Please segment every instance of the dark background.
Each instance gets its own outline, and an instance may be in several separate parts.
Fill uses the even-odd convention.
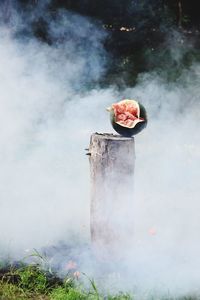
[[[199,31],[200,23],[199,8],[198,1],[192,0],[51,0],[45,8],[48,14],[54,16],[60,8],[66,9],[72,12],[91,18],[93,22],[107,33],[107,38],[105,39],[104,46],[108,54],[109,61],[106,73],[102,79],[101,84],[133,85],[137,82],[138,74],[156,70],[161,76],[165,76],[167,80],[178,80],[183,68],[189,68],[194,61],[200,61],[200,35]],[[51,39],[48,35],[47,25],[45,19],[41,15],[32,21],[31,26],[36,37],[47,43],[52,43]],[[30,15],[33,14],[34,9],[41,4],[41,0],[18,0],[18,8]],[[12,5],[12,0],[4,0],[5,19],[9,19],[9,10]],[[179,61],[172,55],[172,47],[181,53]]]

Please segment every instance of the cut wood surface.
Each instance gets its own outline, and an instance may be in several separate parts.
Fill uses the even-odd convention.
[[[96,133],[91,136],[89,151],[90,155],[91,187],[91,238],[93,247],[100,256],[109,258],[114,256],[119,257],[120,255],[129,244],[133,237],[133,180],[135,159],[134,138],[130,138],[109,134],[100,134]]]

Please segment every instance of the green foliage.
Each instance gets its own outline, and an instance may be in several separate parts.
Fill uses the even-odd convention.
[[[108,296],[108,299],[106,300],[133,300],[134,299],[131,295],[127,294],[119,293],[118,295],[114,296]]]
[[[41,254],[37,249],[33,249],[33,252],[27,256],[23,258],[24,262],[26,259],[32,259],[30,260],[34,259],[34,260],[33,264],[39,266],[44,270],[48,270],[49,273],[52,273],[51,266],[49,260],[45,254]]]
[[[59,288],[54,289],[51,294],[50,297],[51,300],[86,300],[88,299],[88,295],[86,293],[74,288],[67,289],[62,287],[57,287]]]
[[[64,289],[61,287],[58,288],[53,290],[50,296],[50,299],[53,300],[133,300],[133,299],[130,295],[121,293],[115,296],[108,296],[108,297],[100,295],[96,287],[92,286],[92,290],[88,292],[85,291],[78,288],[71,288],[68,290]]]
[[[95,298],[93,299],[100,300],[100,296],[96,285],[94,280],[89,278],[85,273],[82,274],[85,276],[86,276],[90,283],[93,290],[93,291]]]
[[[20,269],[16,271],[16,273],[19,277],[19,282],[18,284],[20,288],[26,291],[34,292],[38,293],[45,293],[47,292],[49,287],[48,284],[47,277],[43,271],[37,266],[30,266],[32,265],[25,267]]]
[[[120,293],[116,295],[102,295],[98,289],[94,280],[90,278],[84,273],[82,273],[90,283],[90,289],[88,290],[83,287],[80,281],[76,281],[73,277],[68,276],[63,280],[59,279],[51,272],[42,269],[40,265],[36,264],[32,265],[26,265],[22,263],[16,267],[16,266],[2,264],[2,268],[0,268],[0,300],[74,300],[135,300],[132,295],[125,293]],[[171,296],[158,298],[150,295],[148,300],[196,300],[200,299],[199,297],[195,296],[175,297]]]
[[[0,282],[0,299],[3,300],[22,300],[26,299],[26,298],[23,291],[22,292],[21,288],[15,285],[7,283]]]

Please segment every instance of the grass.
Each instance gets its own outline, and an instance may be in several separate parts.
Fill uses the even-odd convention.
[[[0,268],[0,300],[26,300],[30,299],[39,300],[105,300],[127,300],[132,298],[126,296],[122,294],[114,296],[108,296],[106,297],[100,294],[93,280],[89,278],[83,273],[82,275],[87,277],[87,278],[90,283],[90,289],[88,290],[85,289],[72,274],[68,274],[68,276],[62,280],[51,272],[43,270],[39,264],[29,265],[22,264],[15,266],[5,266]]]
[[[50,270],[47,271],[41,268],[41,265],[37,264],[31,264],[27,265],[22,263],[16,266],[0,264],[0,300],[30,300],[28,299],[37,300],[134,300],[134,296],[124,293],[120,293],[116,295],[102,295],[98,290],[94,280],[90,279],[86,274],[82,273],[91,285],[89,289],[84,288],[76,277],[71,274],[69,274],[62,280],[56,276],[57,275]],[[147,300],[199,300],[200,298],[193,297],[174,298],[153,298],[151,297]]]

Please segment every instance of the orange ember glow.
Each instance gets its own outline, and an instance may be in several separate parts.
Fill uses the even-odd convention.
[[[77,268],[77,266],[76,262],[75,262],[71,260],[70,262],[69,260],[66,266],[67,271],[68,270],[72,270]]]
[[[153,236],[157,234],[155,233],[157,233],[155,228],[150,228],[148,232],[149,232],[149,235]]]
[[[77,279],[79,279],[81,274],[79,271],[75,271],[77,272],[74,272],[73,276]]]

